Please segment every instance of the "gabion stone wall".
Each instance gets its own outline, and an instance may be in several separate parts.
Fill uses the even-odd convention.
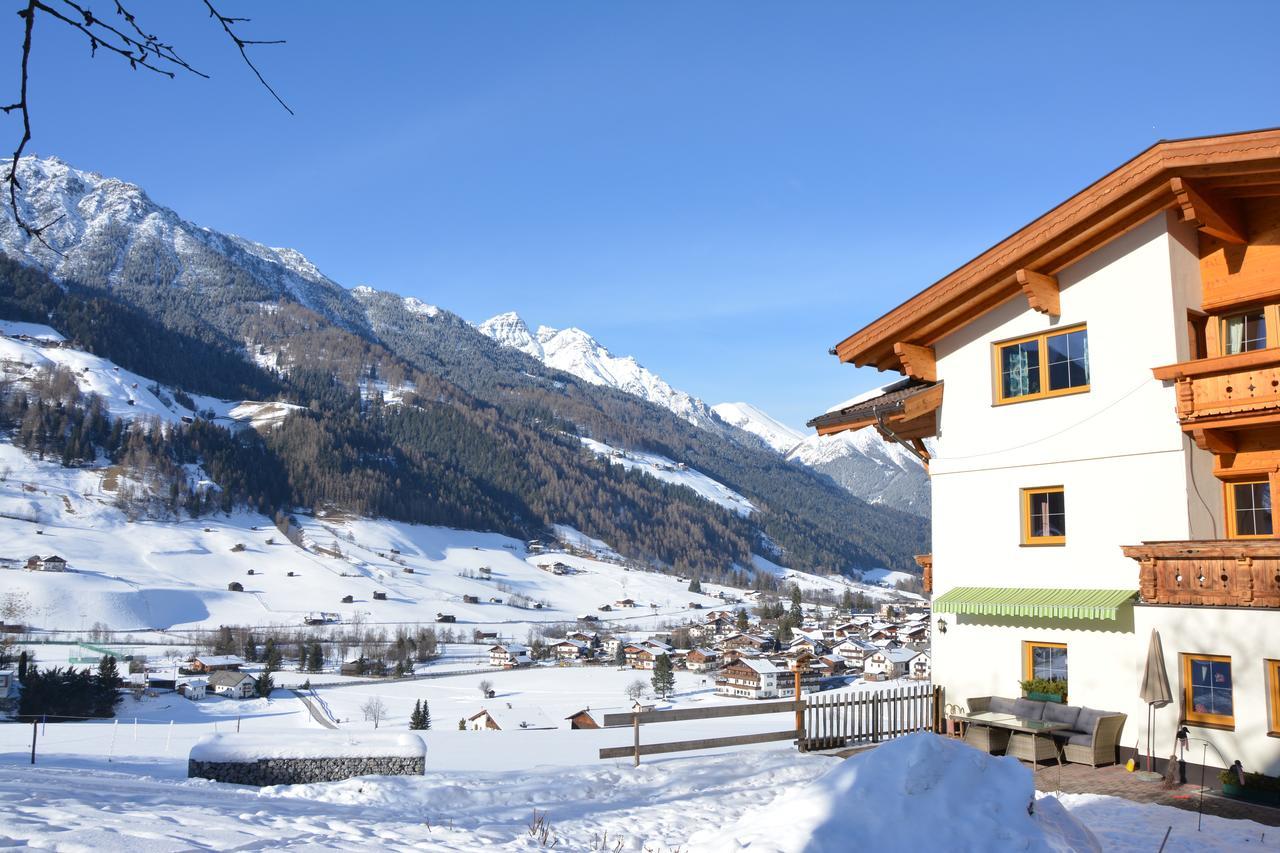
[[[202,778],[228,783],[257,786],[310,783],[336,781],[364,775],[423,775],[425,770],[425,757],[369,757],[297,758],[275,758],[241,762],[215,762],[188,760],[188,778]]]

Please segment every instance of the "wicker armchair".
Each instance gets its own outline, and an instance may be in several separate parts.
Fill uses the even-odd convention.
[[[970,745],[992,754],[1004,754],[1008,746],[1010,734],[1010,730],[991,727],[975,723],[969,723],[964,726],[964,741]],[[969,712],[975,714],[989,712],[991,696],[970,698],[967,703]]]
[[[1120,713],[1101,715],[1096,721],[1091,732],[1085,733],[1089,736],[1087,744],[1085,737],[1070,737],[1063,746],[1064,758],[1073,763],[1088,764],[1095,767],[1105,764],[1114,764],[1117,760],[1117,752],[1121,734],[1128,715]]]

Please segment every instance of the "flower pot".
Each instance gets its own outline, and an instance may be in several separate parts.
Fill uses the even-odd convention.
[[[1222,793],[1226,798],[1265,805],[1280,806],[1280,791],[1260,790],[1241,786],[1235,783],[1222,783]]]
[[[1026,693],[1026,698],[1033,700],[1057,703],[1063,703],[1064,699],[1062,695],[1055,693],[1044,693],[1031,691]]]

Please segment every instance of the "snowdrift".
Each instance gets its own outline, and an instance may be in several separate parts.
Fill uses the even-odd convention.
[[[728,828],[702,831],[690,839],[690,850],[714,853],[747,850],[757,853],[841,853],[853,849],[884,851],[936,849],[955,851],[1054,851],[1083,853],[1102,850],[1092,833],[1050,796],[1036,801],[1032,773],[1012,758],[991,756],[959,742],[924,733],[907,736],[845,761],[808,785],[789,792],[768,806],[753,810]]]

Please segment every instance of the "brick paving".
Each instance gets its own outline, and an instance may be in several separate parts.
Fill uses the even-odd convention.
[[[1087,793],[1115,796],[1138,802],[1166,805],[1195,812],[1201,800],[1199,780],[1197,771],[1188,771],[1193,783],[1183,784],[1171,789],[1165,788],[1162,781],[1143,781],[1120,766],[1093,768],[1086,765],[1064,764],[1059,778],[1059,768],[1055,765],[1043,766],[1034,774],[1037,789],[1044,792]],[[1280,809],[1228,799],[1211,787],[1212,781],[1206,777],[1207,786],[1203,801],[1203,813],[1230,819],[1246,819],[1270,826],[1280,826]]]

